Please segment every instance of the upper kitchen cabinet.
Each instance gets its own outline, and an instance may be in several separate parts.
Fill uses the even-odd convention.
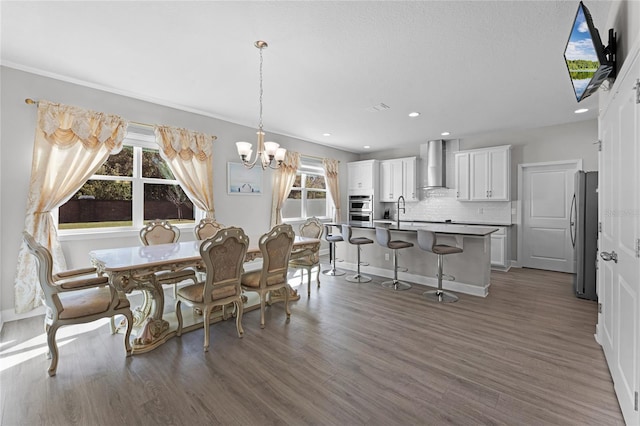
[[[380,162],[380,201],[385,202],[394,202],[402,195],[406,201],[418,201],[416,186],[416,157],[403,158],[388,160],[384,160]]]
[[[470,196],[469,186],[470,182],[469,177],[469,162],[470,154],[467,152],[459,152],[455,154],[455,179],[456,199],[461,200],[469,200]]]
[[[351,162],[347,164],[348,168],[348,195],[373,195],[377,192],[376,189],[378,185],[379,167],[377,160],[365,160],[363,161]]]
[[[459,201],[510,201],[510,146],[503,146],[458,152],[455,157],[456,171],[456,196]]]

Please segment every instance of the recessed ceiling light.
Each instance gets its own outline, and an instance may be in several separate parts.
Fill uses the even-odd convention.
[[[417,117],[421,114],[418,112],[412,112],[407,115],[412,118]]]
[[[447,131],[443,132],[442,131],[441,136],[446,136],[450,135],[450,132],[445,132]]]
[[[368,145],[363,146],[364,149],[368,149],[371,147]]]
[[[579,114],[587,112],[589,110],[586,108],[580,108],[582,109],[578,109],[574,111],[574,113]]]
[[[323,136],[328,137],[332,136],[331,135],[331,133],[323,133]]]

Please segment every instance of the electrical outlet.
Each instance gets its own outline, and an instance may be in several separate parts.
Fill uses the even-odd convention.
[[[389,261],[390,260],[390,256],[389,253],[385,253],[385,254],[384,256],[386,261]]]
[[[483,208],[481,207],[477,209],[477,213],[480,215],[484,214],[483,213]]]

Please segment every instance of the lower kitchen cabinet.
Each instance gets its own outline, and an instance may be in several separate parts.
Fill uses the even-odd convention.
[[[506,270],[510,268],[509,251],[509,232],[507,227],[497,227],[499,230],[491,234],[491,264],[495,269]]]

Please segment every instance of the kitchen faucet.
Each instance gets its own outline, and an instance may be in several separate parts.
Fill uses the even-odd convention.
[[[397,227],[399,230],[400,226],[400,211],[402,210],[403,213],[406,213],[405,204],[405,199],[401,194],[398,198],[397,203]],[[402,200],[402,207],[400,207],[400,203]]]

